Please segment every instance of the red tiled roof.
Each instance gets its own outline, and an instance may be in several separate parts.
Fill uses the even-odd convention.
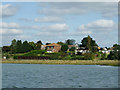
[[[54,43],[46,45],[47,46],[61,46],[61,45]]]

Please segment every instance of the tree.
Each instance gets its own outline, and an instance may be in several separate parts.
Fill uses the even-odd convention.
[[[113,50],[120,50],[120,45],[116,44],[113,45]]]
[[[120,60],[120,45],[114,44],[113,47],[113,51],[111,51],[107,58],[111,60]]]
[[[17,53],[22,53],[23,51],[22,42],[23,41],[19,40],[17,41],[16,50]]]
[[[30,45],[29,44],[26,40],[25,42],[24,40],[22,48],[23,48],[23,50],[24,54],[25,52],[29,52],[29,51],[33,50],[32,46]]]
[[[32,41],[33,42],[29,42],[29,44],[33,49],[34,51],[36,48],[36,44]]]
[[[14,40],[13,38],[12,43],[10,46],[10,52],[14,54],[15,53],[17,52],[17,43],[15,38]]]
[[[61,51],[66,52],[68,49],[68,45],[67,44],[63,44],[61,47]]]
[[[2,48],[2,52],[9,52],[10,50],[10,46],[3,46]]]
[[[46,45],[52,44],[50,43],[46,43]]]
[[[63,45],[64,43],[60,41],[61,42],[57,42],[57,44]]]
[[[75,40],[73,39],[69,39],[64,42],[68,45],[75,45]]]
[[[43,45],[41,41],[42,40],[37,41],[36,45],[37,44],[39,44]]]
[[[37,50],[41,50],[41,45],[43,45],[40,39],[36,44],[36,48]]]
[[[89,51],[95,52],[96,51],[98,46],[95,41],[96,40],[93,40],[88,34],[88,37],[83,38],[82,43],[81,41],[82,44],[80,45],[89,49]]]
[[[75,51],[75,47],[71,47],[69,51]]]

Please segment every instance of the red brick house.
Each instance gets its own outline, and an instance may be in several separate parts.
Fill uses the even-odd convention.
[[[51,43],[53,44],[43,45],[42,44],[41,49],[44,50],[46,49],[48,53],[50,53],[59,52],[61,49],[61,45],[55,43]]]

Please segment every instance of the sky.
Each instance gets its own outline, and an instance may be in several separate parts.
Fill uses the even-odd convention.
[[[12,40],[15,39],[24,41],[26,41],[24,40],[38,42],[36,41],[41,40],[44,44],[48,42],[49,43],[55,43],[59,41],[63,42],[68,39],[75,39],[76,43],[80,44],[82,39],[87,36],[90,35],[97,43],[100,47],[112,47],[114,43],[118,43],[118,3],[116,2],[48,2],[5,2],[1,4],[0,5],[0,9],[2,9],[2,11],[0,11],[0,16],[2,16],[2,22],[0,22],[0,36],[2,36],[2,44],[3,46],[8,45],[10,45]]]

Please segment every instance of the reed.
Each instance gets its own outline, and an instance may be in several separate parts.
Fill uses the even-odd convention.
[[[118,60],[93,60],[95,61],[91,60],[4,60],[0,61],[3,63],[7,63],[20,64],[66,64],[81,65],[105,65],[116,66],[120,66],[120,61]]]

